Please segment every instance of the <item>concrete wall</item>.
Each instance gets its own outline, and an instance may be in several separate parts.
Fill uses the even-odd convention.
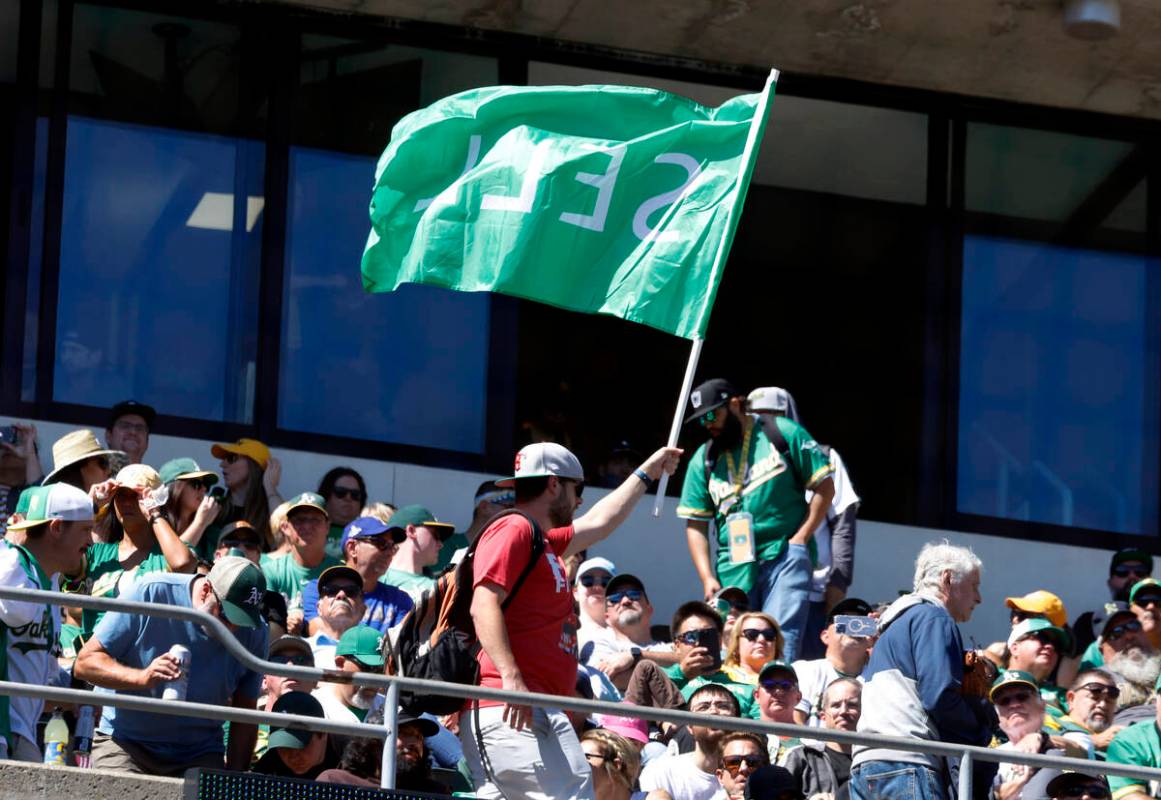
[[[0,761],[0,800],[34,800],[39,797],[48,800],[69,800],[73,798],[88,800],[182,800],[184,783],[181,779],[141,776],[69,767],[52,767],[36,764]]]
[[[944,538],[972,548],[984,562],[982,588],[984,602],[970,622],[962,626],[965,644],[973,639],[985,644],[1003,636],[1009,622],[1003,598],[1045,587],[1063,598],[1071,618],[1107,600],[1106,579],[1109,553],[1102,550],[865,521],[859,523],[855,580],[851,593],[873,602],[890,599],[912,584],[914,557],[923,543]],[[283,463],[282,495],[315,489],[323,473],[339,463],[352,466],[364,475],[371,499],[397,504],[423,503],[439,517],[464,527],[470,519],[474,487],[491,475],[279,449],[273,452]],[[674,517],[675,499],[667,499],[660,519],[651,517],[652,497],[647,497],[620,529],[591,552],[611,559],[624,571],[634,572],[645,581],[655,608],[654,622],[666,622],[679,603],[701,596],[701,587],[688,555],[682,522]],[[146,460],[155,466],[177,456],[191,456],[206,468],[217,471],[217,462],[208,455],[211,442],[153,435]],[[42,457],[49,469],[51,443],[73,427],[52,423],[38,423]],[[604,494],[604,490],[589,488],[584,496],[589,504]],[[103,440],[104,432],[98,425],[97,433]]]

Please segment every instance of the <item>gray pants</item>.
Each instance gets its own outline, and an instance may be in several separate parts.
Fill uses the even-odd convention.
[[[485,770],[477,744],[475,712],[469,710],[460,715],[460,734],[464,755],[477,787],[476,796],[482,800],[570,800],[593,800],[594,794],[591,769],[566,714],[562,711],[534,708],[531,727],[517,732],[503,720],[503,706],[496,706],[479,709],[479,726],[489,770]]]
[[[167,777],[183,777],[188,770],[199,768],[224,769],[224,755],[220,753],[211,753],[187,763],[173,763],[161,760],[141,745],[124,739],[115,739],[107,734],[97,733],[94,738],[91,755],[91,768]]]

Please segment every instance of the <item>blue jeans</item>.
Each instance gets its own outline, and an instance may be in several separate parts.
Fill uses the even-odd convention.
[[[812,571],[812,562],[806,545],[790,544],[776,560],[761,563],[757,578],[750,592],[751,608],[760,609],[774,618],[779,623],[785,642],[783,660],[793,661],[799,658],[799,651],[807,619]]]
[[[849,785],[850,800],[948,800],[948,796],[941,774],[923,765],[905,762],[873,761],[861,763],[852,768]]]

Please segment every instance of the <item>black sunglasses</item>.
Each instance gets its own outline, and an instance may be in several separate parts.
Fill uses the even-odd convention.
[[[722,761],[723,768],[727,770],[731,776],[736,776],[744,762],[752,771],[766,765],[767,760],[758,755],[731,755],[733,756],[723,756]]]
[[[1098,683],[1089,683],[1078,688],[1085,691],[1098,700],[1105,697],[1115,700],[1119,697],[1120,691],[1117,686]]]
[[[1013,610],[1011,613],[1011,620],[1015,622],[1021,622],[1035,618],[1045,618],[1044,614],[1037,613],[1020,610]]]
[[[1108,642],[1114,642],[1127,633],[1136,633],[1141,631],[1142,627],[1140,621],[1136,620],[1131,621],[1115,626],[1107,630],[1103,635],[1103,639]]]
[[[748,641],[753,642],[757,641],[759,637],[768,642],[773,642],[777,640],[778,634],[776,630],[772,628],[766,628],[762,629],[745,629],[740,632],[743,637]]]
[[[396,542],[391,537],[384,535],[378,535],[367,537],[359,537],[355,539],[356,542],[365,543],[371,545],[380,551],[384,551],[396,546]]]
[[[1131,574],[1140,578],[1148,577],[1152,571],[1144,565],[1134,567],[1122,564],[1113,568],[1112,573],[1118,577],[1126,577]]]
[[[360,503],[365,502],[366,495],[361,489],[341,487],[335,486],[332,490],[331,495],[338,499],[345,499],[350,498]]]
[[[1031,691],[1018,691],[1008,693],[995,699],[994,704],[999,707],[1006,707],[1015,703],[1023,703],[1029,701],[1033,695]]]
[[[313,658],[305,654],[279,654],[270,656],[268,660],[275,663],[290,664],[298,666],[313,666],[314,662]]]
[[[211,485],[208,480],[201,478],[194,478],[190,479],[184,479],[184,482],[192,488],[196,489],[207,490],[207,492]]]
[[[1100,784],[1086,784],[1088,785],[1070,786],[1060,791],[1057,797],[1062,798],[1082,798],[1087,796],[1093,800],[1106,800],[1111,797],[1111,793],[1108,788]]]
[[[104,456],[96,456],[89,460],[96,463],[101,470],[109,471],[111,467],[109,459]]]
[[[643,591],[636,589],[624,589],[607,596],[607,600],[611,605],[616,605],[626,598],[633,602],[637,602],[641,600],[644,595]]]
[[[798,688],[797,684],[794,680],[776,679],[765,679],[760,681],[760,685],[769,693],[782,692],[790,692]]]
[[[328,583],[327,585],[319,587],[320,596],[333,597],[337,596],[340,591],[346,594],[348,598],[362,597],[363,593],[362,587],[358,587],[348,583]]]
[[[583,494],[585,487],[584,481],[572,479],[560,479],[569,482],[573,484],[575,496],[578,500],[582,499]]]
[[[588,574],[580,577],[579,581],[581,585],[587,588],[591,588],[594,586],[607,587],[611,581],[611,577],[603,576],[596,576]]]

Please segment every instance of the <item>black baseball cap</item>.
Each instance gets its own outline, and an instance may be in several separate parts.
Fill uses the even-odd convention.
[[[732,398],[741,394],[737,388],[730,382],[724,379],[711,379],[700,384],[691,392],[689,400],[689,414],[685,420],[686,424],[693,422],[706,413],[725,404]]]
[[[155,409],[149,405],[130,399],[115,404],[111,409],[107,428],[112,429],[117,420],[123,416],[133,414],[141,416],[149,429],[153,428],[156,415]]]
[[[612,578],[605,588],[606,597],[621,589],[628,588],[640,589],[642,592],[646,592],[643,581],[635,575],[628,573],[621,573]]]
[[[835,617],[842,615],[867,616],[871,614],[874,610],[872,606],[864,600],[852,597],[848,597],[836,604],[827,615],[826,622],[828,626],[834,621]]]
[[[278,698],[271,710],[276,713],[325,718],[325,712],[320,702],[307,692],[291,691]],[[270,722],[270,732],[268,740],[268,748],[302,749],[308,745],[313,735],[309,730],[278,725],[276,719]]]
[[[1123,563],[1133,561],[1141,562],[1146,565],[1150,573],[1153,571],[1153,558],[1150,553],[1140,548],[1134,547],[1126,547],[1115,552],[1112,557],[1110,564],[1110,572],[1116,567]]]

